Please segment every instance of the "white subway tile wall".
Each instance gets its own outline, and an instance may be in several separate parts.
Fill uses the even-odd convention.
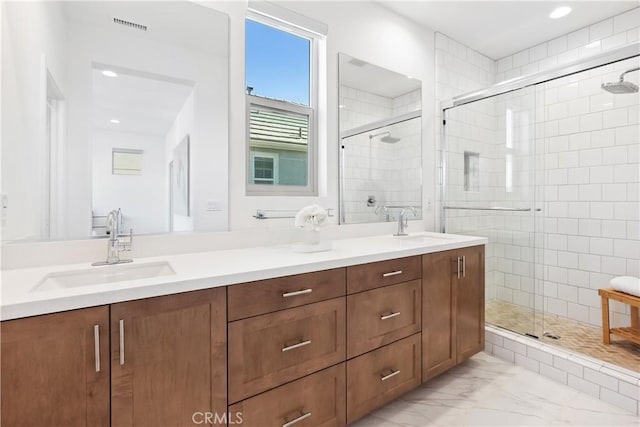
[[[346,223],[356,223],[376,221],[393,220],[393,211],[387,217],[382,209],[376,212],[376,207],[386,205],[404,205],[421,206],[421,119],[417,118],[346,138],[342,142],[344,153],[344,192],[343,196],[345,219]],[[344,131],[419,109],[421,104],[421,91],[418,89],[394,98],[389,98],[342,85],[340,89],[340,130]],[[378,134],[389,131],[392,137],[401,139],[395,143],[383,143],[380,136],[370,140],[369,136]],[[375,197],[375,205],[370,206],[366,203],[371,196]]]
[[[599,88],[602,82],[616,81],[621,72],[639,64],[636,58],[549,82],[535,87],[447,111],[447,204],[529,206],[542,209],[535,223],[531,215],[516,213],[486,215],[481,212],[447,213],[447,231],[487,235],[487,300],[498,299],[596,325],[601,325],[600,300],[596,293],[615,275],[640,275],[640,183],[639,94],[612,95]],[[439,102],[461,94],[489,86],[496,82],[548,68],[638,40],[640,7],[499,60],[493,61],[441,34],[436,34],[436,95]],[[464,151],[479,152],[484,175],[478,193],[463,192],[461,161]],[[629,324],[629,310],[624,306],[612,305],[614,326]],[[509,154],[508,137],[521,155]],[[638,83],[638,73],[631,73],[626,79]],[[505,120],[512,120],[511,135],[507,134]],[[511,182],[507,182],[507,167],[512,175]]]

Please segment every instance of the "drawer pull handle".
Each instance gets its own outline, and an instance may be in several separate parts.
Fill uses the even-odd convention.
[[[399,316],[402,313],[398,312],[394,312],[386,315],[382,315],[380,318],[381,320],[385,320]]]
[[[284,347],[283,349],[282,347],[282,352],[284,352],[302,347],[310,344],[311,342],[311,340],[308,340],[300,342],[299,343]]]
[[[306,289],[304,289],[302,290],[284,293],[282,295],[283,298],[286,298],[301,295],[307,294],[312,292],[312,289],[310,288]]]
[[[403,273],[403,271],[402,270],[398,270],[396,271],[389,272],[387,273],[383,273],[382,276],[385,277],[389,277],[399,275]]]
[[[124,365],[125,363],[125,347],[124,326],[124,320],[120,318],[119,323],[119,361],[120,365]]]
[[[101,368],[100,357],[100,334],[99,325],[94,325],[94,348],[95,366],[95,370],[96,372],[100,372]]]
[[[289,427],[311,416],[311,412],[307,412],[309,413],[305,413],[294,419],[290,421],[283,424],[282,427]]]
[[[391,378],[399,374],[400,372],[400,370],[396,370],[398,371],[393,371],[387,375],[381,376],[380,380],[382,381],[386,381],[386,380]]]

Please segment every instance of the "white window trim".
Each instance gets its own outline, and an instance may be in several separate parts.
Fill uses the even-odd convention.
[[[261,24],[270,26],[282,31],[288,32],[296,36],[309,39],[311,52],[309,68],[310,76],[309,99],[309,107],[287,102],[253,95],[245,94],[246,100],[246,113],[245,117],[246,135],[245,143],[247,167],[246,196],[318,196],[318,130],[317,125],[318,103],[319,46],[321,34],[311,31],[306,31],[294,23],[288,23],[284,21],[249,9],[246,19],[252,20]],[[308,179],[306,186],[281,185],[263,185],[251,183],[251,164],[250,131],[250,105],[306,115],[309,117],[308,140],[308,169],[307,173]],[[247,85],[245,81],[245,89]]]
[[[279,177],[278,175],[279,171],[279,155],[276,153],[272,153],[257,151],[251,152],[251,167],[250,176],[253,181],[255,181],[255,157],[265,158],[269,158],[273,159],[273,183],[269,186],[278,185]],[[254,184],[257,185],[264,186],[264,184]]]

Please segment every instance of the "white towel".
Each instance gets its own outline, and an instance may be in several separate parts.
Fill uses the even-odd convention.
[[[614,289],[622,292],[640,297],[640,278],[633,277],[629,276],[621,276],[613,278],[610,282],[611,287]]]

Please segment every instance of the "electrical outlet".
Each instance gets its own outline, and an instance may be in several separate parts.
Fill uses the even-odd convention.
[[[0,207],[1,211],[0,216],[0,220],[2,227],[6,226],[7,219],[8,203],[8,195],[6,194],[1,194],[0,199]]]
[[[211,200],[207,202],[205,211],[210,212],[222,211],[221,203],[219,201]]]

